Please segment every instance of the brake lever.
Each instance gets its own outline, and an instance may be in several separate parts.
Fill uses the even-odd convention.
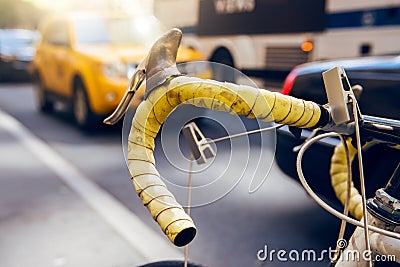
[[[330,117],[330,122],[320,129],[327,132],[332,131],[347,135],[352,135],[355,131],[355,119],[353,115],[353,108],[355,104],[357,107],[358,118],[360,119],[359,123],[362,123],[362,115],[357,104],[357,99],[361,98],[362,88],[360,85],[351,86],[348,78],[343,67],[342,66],[338,66],[323,72],[323,79],[328,100],[328,104],[323,106],[329,111]]]
[[[135,72],[130,79],[130,83],[124,95],[119,104],[112,114],[102,122],[106,124],[115,124],[121,119],[126,112],[136,92],[144,81],[146,81],[146,98],[151,91],[165,82],[168,78],[182,75],[176,66],[176,58],[179,45],[182,39],[182,32],[178,29],[175,28],[168,31],[155,42],[151,48],[146,58],[140,63]]]
[[[138,67],[138,68],[132,76],[129,85],[116,109],[114,111],[110,116],[105,119],[104,119],[103,123],[110,125],[113,125],[117,123],[124,115],[128,109],[133,98],[135,94],[145,80],[146,76],[146,72],[143,66],[143,60],[142,62]]]

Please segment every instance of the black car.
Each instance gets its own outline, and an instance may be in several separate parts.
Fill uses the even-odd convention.
[[[34,31],[18,29],[8,29],[6,30],[0,30],[0,80],[25,80],[30,78],[28,71],[29,64],[30,64],[32,59],[35,52],[34,44],[38,37],[38,33]]]
[[[322,72],[336,66],[344,66],[347,75],[352,85],[361,84],[363,88],[359,103],[362,114],[395,119],[400,119],[400,106],[397,102],[400,96],[400,56],[387,56],[383,57],[376,57],[352,59],[336,61],[317,62],[300,65],[294,68],[287,77],[283,86],[282,93],[323,104],[328,103],[323,83]],[[330,181],[329,170],[333,148],[340,142],[332,138],[316,144],[307,151],[303,163],[304,173],[314,190],[324,197],[330,200],[336,200]],[[383,187],[400,160],[400,153],[394,149],[381,146],[373,146],[363,154],[367,188],[367,196],[371,198],[377,188]],[[276,158],[279,166],[285,173],[298,180],[295,165],[297,153],[293,152],[293,147],[301,144],[311,132],[304,130],[300,139],[293,136],[287,129],[278,130],[278,137]],[[357,165],[355,160],[352,165],[355,172],[353,180],[358,187]]]

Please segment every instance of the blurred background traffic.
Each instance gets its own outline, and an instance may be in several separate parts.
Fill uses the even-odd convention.
[[[127,171],[121,146],[121,125],[106,128],[101,121],[114,110],[128,85],[129,79],[155,39],[169,28],[179,27],[184,35],[177,62],[210,61],[224,64],[239,70],[253,80],[258,87],[326,104],[321,72],[339,64],[344,66],[352,84],[360,84],[365,88],[360,98],[361,111],[369,115],[399,119],[398,100],[400,79],[400,0],[305,0],[301,1],[243,0],[0,0],[0,266],[133,266],[165,257],[182,258],[182,251],[152,244],[163,244],[165,238],[136,196]],[[326,214],[310,200],[296,182],[293,147],[302,143],[310,133],[304,130],[300,140],[284,128],[277,132],[276,159],[262,188],[254,194],[247,194],[247,185],[237,187],[227,196],[212,204],[191,211],[200,229],[190,251],[190,259],[211,266],[260,266],[256,253],[266,245],[273,249],[301,249],[312,248],[319,251],[334,245],[338,221]],[[329,180],[329,159],[337,140],[331,139],[316,146],[305,157],[305,171],[314,189],[333,204],[337,204]],[[379,185],[379,176],[389,175],[399,157],[390,149],[376,148],[366,153],[367,166],[380,162],[367,171],[368,180],[376,181],[367,188],[371,195]],[[181,71],[197,73],[199,77],[241,82],[238,78],[202,64],[194,65],[182,65]],[[207,120],[200,120],[201,128],[209,138],[225,135],[223,127]],[[292,262],[293,266],[321,266],[321,262]],[[147,241],[134,237],[148,231],[155,235]],[[144,97],[143,87],[133,102],[135,108]],[[275,144],[260,148],[274,156]],[[229,146],[221,145],[217,153],[229,155]],[[268,266],[285,266],[290,263],[268,262]],[[161,163],[167,173],[173,173],[173,167]],[[105,205],[95,206],[100,194]],[[246,127],[253,127],[252,122],[242,119]],[[156,150],[156,158],[162,158],[164,152]],[[259,146],[258,142],[250,140],[251,147]],[[123,213],[110,212],[122,209]]]

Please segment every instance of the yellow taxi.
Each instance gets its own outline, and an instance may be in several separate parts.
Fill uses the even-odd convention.
[[[47,18],[41,25],[41,39],[37,46],[32,66],[32,71],[38,109],[46,113],[53,112],[55,101],[63,101],[70,107],[78,126],[83,129],[89,129],[99,124],[102,118],[112,112],[119,102],[123,95],[129,82],[129,78],[139,63],[146,55],[150,46],[165,30],[153,16],[135,17],[120,13],[111,13],[78,13],[74,14],[60,15]],[[177,61],[184,62],[204,59],[203,54],[191,48],[182,47],[179,51]],[[145,92],[141,91],[136,99],[134,105],[138,105],[142,99]]]

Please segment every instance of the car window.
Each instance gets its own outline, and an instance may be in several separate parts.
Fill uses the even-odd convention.
[[[51,24],[50,24],[44,36],[44,42],[48,44],[59,46],[70,46],[70,40],[68,23],[65,21],[57,21]]]
[[[76,20],[74,29],[75,33],[75,39],[77,44],[114,44],[118,45],[131,44],[151,44],[158,36],[162,34],[163,30],[158,21],[151,18],[136,19],[128,18],[81,18]]]

